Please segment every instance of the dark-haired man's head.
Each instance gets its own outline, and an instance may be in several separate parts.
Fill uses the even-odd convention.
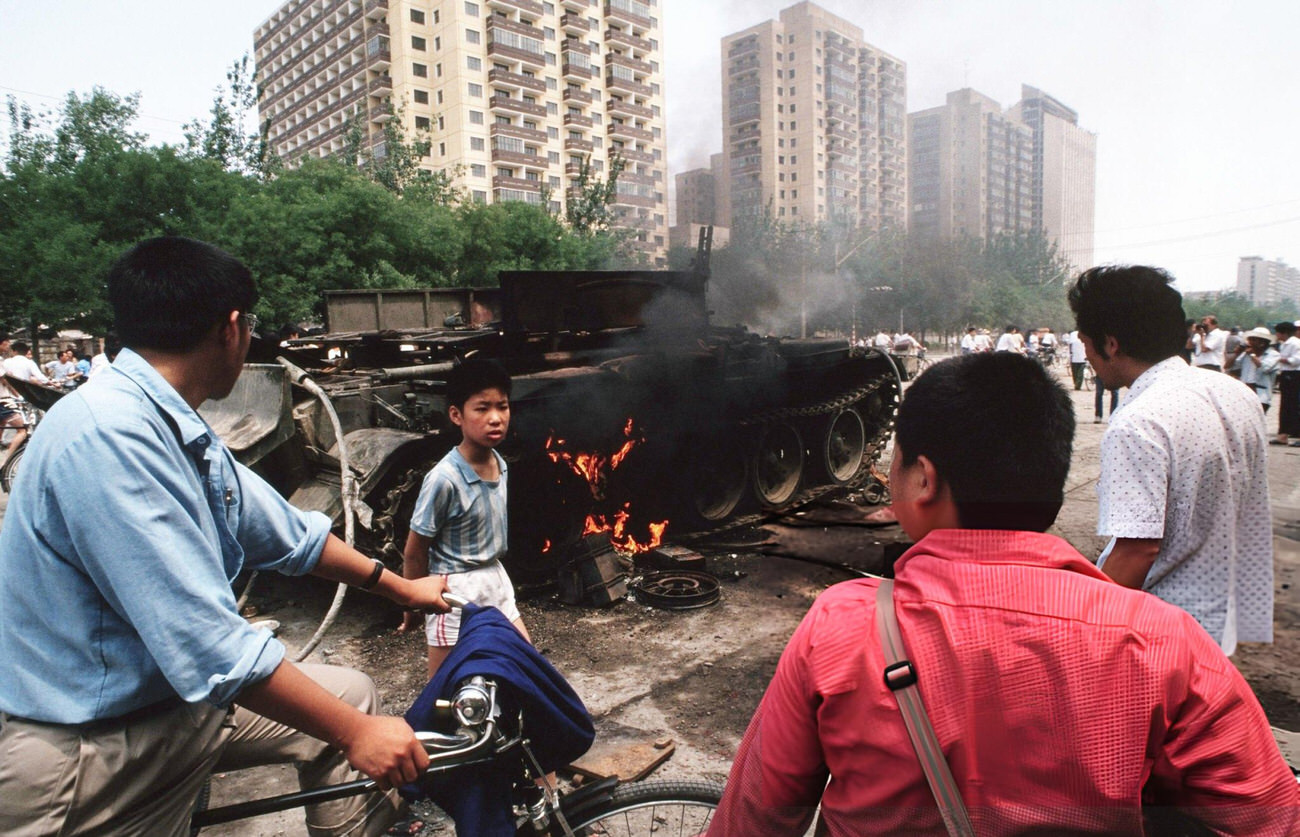
[[[446,383],[446,394],[448,406],[463,410],[467,400],[475,394],[491,389],[496,389],[508,399],[511,394],[511,377],[499,362],[486,358],[471,357],[456,365],[449,374]]]
[[[123,345],[131,348],[177,353],[194,349],[235,311],[247,316],[258,297],[252,273],[239,260],[213,245],[182,237],[159,237],[139,243],[118,258],[110,269],[108,277],[108,298],[114,313],[115,329]]]
[[[1127,386],[1146,368],[1178,355],[1186,343],[1186,319],[1179,292],[1172,287],[1173,277],[1164,270],[1147,266],[1100,266],[1084,271],[1069,290],[1068,300],[1076,319],[1077,329],[1098,375],[1107,387]]]
[[[1294,322],[1288,321],[1282,321],[1275,325],[1274,330],[1279,337],[1283,340],[1295,335],[1297,330]]]
[[[30,345],[23,341],[14,341],[11,347],[12,351],[15,356],[26,356],[30,351]]]
[[[898,411],[894,460],[891,470],[891,488],[895,510],[908,535],[916,539],[936,528],[955,528],[1045,531],[1054,522],[1063,500],[1063,490],[1070,464],[1075,414],[1068,394],[1038,363],[1013,353],[967,355],[940,362],[921,375],[909,388]]]

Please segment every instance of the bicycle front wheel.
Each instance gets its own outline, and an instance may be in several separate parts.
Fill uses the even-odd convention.
[[[592,837],[610,835],[617,837],[666,837],[670,835],[699,835],[706,830],[722,795],[723,787],[720,783],[703,781],[650,780],[617,786],[607,798],[568,815],[569,823],[575,834]]]
[[[16,477],[21,459],[25,450],[26,444],[25,441],[19,448],[0,465],[0,487],[6,494],[11,493],[13,483]],[[4,451],[0,449],[0,456],[4,456]]]

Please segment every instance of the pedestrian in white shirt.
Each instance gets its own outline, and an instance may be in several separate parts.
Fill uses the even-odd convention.
[[[974,351],[977,353],[987,353],[992,351],[993,345],[992,339],[987,329],[980,329],[975,337],[974,344]]]
[[[999,337],[995,351],[1000,352],[1012,352],[1024,355],[1026,351],[1024,339],[1017,327],[1008,325],[1003,334]]]
[[[1229,372],[1233,372],[1246,385],[1253,389],[1265,413],[1270,409],[1280,353],[1272,347],[1273,334],[1266,328],[1258,327],[1245,333],[1239,346],[1230,360]]]
[[[12,346],[13,354],[3,362],[6,375],[19,380],[45,384],[49,384],[50,380],[40,369],[31,356],[31,347],[23,341],[13,341]]]
[[[1279,395],[1279,432],[1272,444],[1300,446],[1300,439],[1291,439],[1290,436],[1300,436],[1300,341],[1295,324],[1288,321],[1276,323],[1275,331],[1279,345],[1278,375]]]
[[[1078,391],[1082,389],[1087,361],[1084,345],[1080,340],[1077,329],[1067,333],[1063,339],[1069,350],[1069,358],[1075,390]]]
[[[1228,333],[1218,327],[1217,318],[1213,315],[1206,315],[1196,327],[1189,344],[1192,351],[1192,365],[1203,368],[1209,368],[1222,373],[1225,365],[1225,349]]]
[[[975,350],[976,327],[969,327],[961,339],[960,344],[960,353],[963,355],[973,354]]]
[[[1181,296],[1171,286],[1172,276],[1154,267],[1104,266],[1084,271],[1068,294],[1082,343],[1101,387],[1130,387],[1129,396],[1112,416],[1102,444],[1098,533],[1113,537],[1098,561],[1102,570],[1124,586],[1144,589],[1190,612],[1229,655],[1239,641],[1271,643],[1273,620],[1273,544],[1266,469],[1264,415],[1253,392],[1237,379],[1188,367],[1178,353],[1186,342]]]
[[[882,351],[889,351],[892,347],[893,343],[893,339],[889,333],[885,330],[881,330],[873,337],[873,347]]]

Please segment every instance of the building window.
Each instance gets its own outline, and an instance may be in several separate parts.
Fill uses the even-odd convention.
[[[480,34],[477,30],[467,29],[466,28],[465,33],[467,43],[472,44],[480,44]]]
[[[497,115],[495,118],[495,124],[500,124],[508,125],[512,124],[512,120],[510,117],[502,115]]]
[[[548,76],[545,80],[546,86],[548,90],[558,90],[558,83],[557,79]]]
[[[547,52],[545,55],[545,61],[546,65],[551,66],[555,66],[557,63],[557,58],[554,53]]]
[[[544,36],[545,40],[553,41],[556,40],[556,32],[553,28],[549,27],[544,27]]]
[[[424,130],[426,131],[430,129],[430,120],[428,117],[416,116],[414,121],[416,130]]]
[[[423,78],[427,77],[428,73],[427,65],[417,63],[413,63],[412,68],[412,74],[417,77]]]
[[[482,63],[481,59],[475,56],[467,56],[467,69],[473,71],[480,71],[482,68]]]
[[[476,151],[483,151],[485,148],[485,143],[483,137],[470,137],[470,149]]]
[[[441,40],[440,36],[435,36],[434,41],[435,51],[440,51],[441,47]]]
[[[548,184],[551,188],[556,189],[561,188],[561,179],[557,176],[549,176],[548,179]]]
[[[412,8],[409,13],[411,23],[423,25],[425,22],[425,12],[418,10]]]
[[[438,24],[440,21],[440,10],[434,10],[432,14],[433,14],[432,20],[433,24]]]
[[[553,151],[548,151],[548,164],[559,164],[561,159],[559,152]]]
[[[472,199],[477,203],[486,204],[487,200],[487,195],[486,191],[478,190],[474,190],[472,193]]]
[[[439,142],[439,155],[446,157],[446,146],[445,142]]]
[[[469,122],[472,124],[476,124],[480,125],[484,124],[484,116],[483,112],[473,110],[469,110]]]
[[[436,104],[440,106],[443,104],[443,92],[440,88],[435,94]]]
[[[471,82],[468,85],[468,95],[473,98],[481,98],[483,94],[483,88],[481,84]]]
[[[417,36],[411,36],[411,45],[413,50],[422,51],[426,51],[426,42],[425,38]]]
[[[429,104],[429,95],[427,90],[415,90],[413,94],[415,104]]]
[[[559,135],[559,129],[554,126],[548,126],[547,129],[548,139],[557,139]]]
[[[445,120],[443,116],[438,116],[437,120],[438,128],[439,132],[445,131]]]
[[[442,69],[442,64],[438,62],[435,66],[435,77],[441,78],[443,74]]]
[[[549,2],[544,2],[543,5],[544,9],[544,13],[550,15],[554,15],[556,12],[555,6]]]
[[[558,105],[554,102],[549,102],[546,104],[546,108],[548,115],[554,115],[558,114]]]
[[[471,176],[476,177],[486,177],[486,167],[482,164],[471,164]]]
[[[466,15],[473,17],[477,17],[479,14],[479,6],[475,3],[466,1],[464,5]]]

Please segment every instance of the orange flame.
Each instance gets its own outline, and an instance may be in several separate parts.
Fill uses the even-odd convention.
[[[587,482],[594,501],[604,500],[608,472],[618,468],[632,451],[646,440],[636,430],[634,420],[629,416],[622,431],[627,440],[612,454],[573,452],[563,449],[566,441],[552,433],[546,443],[547,456],[555,463],[564,463]],[[585,520],[582,537],[609,531],[611,544],[622,553],[636,554],[660,546],[669,521],[647,524],[649,538],[644,542],[638,541],[628,530],[630,502],[614,513],[612,522],[605,514],[590,514]],[[543,552],[550,549],[549,540]]]
[[[550,540],[546,539],[543,547],[541,551],[544,554],[550,551],[552,545]]]

